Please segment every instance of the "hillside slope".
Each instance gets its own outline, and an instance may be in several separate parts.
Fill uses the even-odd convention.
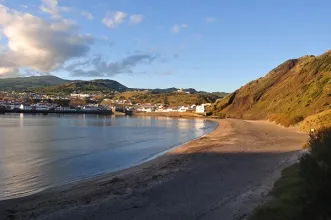
[[[211,109],[215,115],[226,116],[247,119],[269,119],[274,120],[284,125],[288,125],[295,124],[310,115],[316,114],[323,111],[331,108],[331,50],[319,56],[306,56],[296,59],[288,60],[270,72],[264,77],[260,78],[249,83],[222,99],[217,101]]]
[[[40,89],[38,92],[49,93],[56,93],[60,92],[65,93],[70,93],[75,91],[86,92],[107,92],[112,91],[123,92],[129,89],[125,86],[116,81],[112,80],[104,79],[96,79],[98,80],[84,81],[79,81],[62,84],[56,86],[52,86]]]
[[[0,79],[0,91],[10,91],[14,90],[18,91],[23,90],[32,90],[37,88],[49,86],[53,86],[61,84],[70,82],[69,80],[65,80],[55,76],[50,75],[46,75],[44,76],[40,76],[22,77],[12,78]]]
[[[192,94],[172,92],[155,94],[151,92],[143,91],[129,91],[122,93],[118,94],[113,98],[118,99],[130,99],[134,103],[142,103],[163,104],[169,106],[177,106],[197,104],[208,103],[214,103],[218,98],[224,97],[223,93],[198,93]]]

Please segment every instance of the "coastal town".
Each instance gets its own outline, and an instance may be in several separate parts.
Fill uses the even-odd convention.
[[[10,112],[28,112],[35,111],[76,113],[89,112],[99,113],[113,112],[111,113],[121,112],[153,113],[185,112],[192,113],[205,114],[207,107],[211,105],[211,103],[207,103],[184,105],[171,106],[163,103],[138,103],[128,99],[114,99],[107,97],[103,97],[98,94],[79,93],[75,92],[68,95],[50,95],[28,92],[0,92],[0,110]]]

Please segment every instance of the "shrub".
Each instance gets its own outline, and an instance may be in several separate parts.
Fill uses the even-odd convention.
[[[321,129],[316,133],[312,133],[308,142],[307,145],[308,152],[300,158],[300,162],[284,170],[283,170],[281,179],[276,182],[273,189],[272,194],[274,198],[273,200],[255,209],[249,219],[250,220],[331,220],[331,127]]]
[[[316,133],[310,135],[310,139],[308,143],[308,149],[309,153],[305,154],[300,160],[300,176],[304,179],[305,185],[305,195],[304,202],[305,200],[304,208],[302,214],[301,219],[330,219],[331,215],[331,127],[327,128],[323,128]]]

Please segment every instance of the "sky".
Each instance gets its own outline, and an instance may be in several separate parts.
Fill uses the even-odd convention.
[[[72,0],[0,0],[0,78],[51,74],[62,78],[88,80],[101,78],[116,80],[126,86],[134,88],[194,88],[198,90],[231,92],[248,82],[264,75],[286,60],[307,55],[319,55],[330,49],[331,33],[331,19],[330,15],[331,1],[327,0],[268,0],[232,1],[214,0]]]

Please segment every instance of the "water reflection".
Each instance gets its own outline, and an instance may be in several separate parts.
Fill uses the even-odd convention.
[[[177,119],[164,117],[155,118],[146,116],[142,118],[87,115],[50,115],[46,116],[38,115],[8,114],[0,117],[0,199],[15,197],[38,191],[46,187],[121,169],[131,166],[152,157],[173,147],[210,132],[217,125],[213,123],[200,120]]]
[[[20,113],[20,127],[22,128],[24,125],[24,114],[22,113]]]

